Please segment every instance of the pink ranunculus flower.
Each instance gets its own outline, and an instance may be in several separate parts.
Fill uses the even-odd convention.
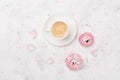
[[[65,58],[66,64],[69,68],[71,70],[78,70],[82,68],[83,66],[83,64],[84,62],[82,58],[79,54],[75,54],[74,53],[70,54],[66,59]]]

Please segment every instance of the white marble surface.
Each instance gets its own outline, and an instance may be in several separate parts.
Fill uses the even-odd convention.
[[[120,24],[120,0],[0,0],[0,80],[120,80]],[[71,16],[76,20],[78,27],[78,32],[77,36],[73,42],[69,45],[64,47],[57,47],[53,46],[46,42],[46,41],[43,37],[41,32],[45,22],[48,18],[50,16],[55,15],[59,15],[67,15]],[[65,58],[71,53],[77,53],[81,55],[83,57],[85,64],[83,69],[78,71],[73,71],[69,70],[65,63]],[[95,44],[88,48],[83,47],[79,44],[78,39],[79,35],[87,31],[93,33],[95,40]]]

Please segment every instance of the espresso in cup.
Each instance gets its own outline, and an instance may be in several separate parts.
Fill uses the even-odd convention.
[[[68,30],[68,26],[63,22],[55,22],[52,26],[51,30],[52,34],[55,38],[62,39],[63,39],[67,36],[69,31]]]

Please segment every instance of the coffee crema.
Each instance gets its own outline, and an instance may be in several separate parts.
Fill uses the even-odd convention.
[[[51,30],[53,35],[57,38],[61,38],[65,37],[68,31],[68,26],[63,22],[57,22],[52,25],[52,29]]]

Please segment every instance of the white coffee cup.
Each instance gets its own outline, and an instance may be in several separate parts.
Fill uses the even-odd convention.
[[[69,34],[69,27],[65,22],[61,21],[57,21],[53,23],[51,27],[51,34],[53,37],[53,38],[61,40],[66,38]]]

